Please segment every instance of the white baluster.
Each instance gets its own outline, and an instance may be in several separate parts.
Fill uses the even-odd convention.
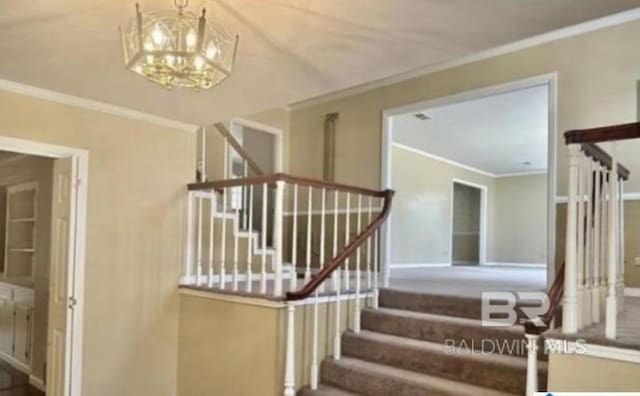
[[[356,285],[354,311],[354,332],[359,334],[360,330],[360,301],[361,279],[361,246],[358,246],[356,253],[356,280],[355,278]],[[361,231],[362,205],[362,195],[358,195],[357,223],[357,233],[359,234]]]
[[[193,246],[194,216],[193,204],[195,199],[195,193],[189,190],[187,198],[186,216],[187,220],[185,236],[185,258],[183,271],[184,279],[183,283],[189,284],[193,283],[192,277],[193,277],[194,264],[193,259]]]
[[[625,254],[625,237],[624,226],[625,222],[624,213],[624,181],[621,177],[618,182],[619,184],[619,191],[618,198],[619,196],[618,212],[619,214],[618,219],[619,251],[618,260],[619,264],[618,277],[619,290],[618,295],[618,311],[622,313],[624,306],[624,294]]]
[[[253,244],[254,240],[253,219],[254,190],[254,186],[250,184],[249,189],[249,202],[248,225],[248,233],[249,237],[247,243],[247,270],[246,289],[247,293],[252,291],[253,282],[253,272],[252,265],[253,259]]]
[[[240,231],[240,213],[238,209],[236,209],[233,215],[235,220],[233,221],[234,227],[233,232],[234,236],[233,255],[232,283],[233,292],[238,290],[238,283],[239,271],[238,267],[239,253],[239,245],[238,234]]]
[[[565,279],[563,305],[563,333],[568,334],[574,334],[578,331],[577,278],[578,265],[577,258],[577,233],[578,215],[577,211],[578,207],[578,193],[580,157],[580,150],[579,146],[575,144],[568,145],[569,155],[569,176],[566,232],[565,271]]]
[[[221,289],[225,289],[226,283],[226,247],[227,241],[226,237],[227,219],[227,210],[228,194],[230,193],[230,189],[223,189],[222,194],[222,208],[221,212],[222,216],[221,243],[221,256],[220,261],[219,282],[219,286]]]
[[[295,396],[296,392],[295,379],[295,305],[289,304],[287,308],[287,321],[286,344],[285,372],[284,389],[284,396]]]
[[[294,183],[293,188],[293,207],[292,230],[292,251],[291,256],[292,272],[292,276],[290,282],[290,290],[293,291],[297,289],[297,227],[298,219],[297,221],[298,214],[297,210],[298,206],[298,185]]]
[[[276,181],[275,202],[275,206],[273,224],[274,230],[272,240],[273,238],[274,255],[272,259],[275,263],[274,268],[274,296],[283,296],[283,227],[284,205],[284,196],[285,182],[281,180]]]
[[[618,249],[617,206],[618,184],[617,159],[617,151],[616,145],[615,141],[612,145],[612,167],[609,179],[609,192],[610,210],[609,215],[608,268],[608,290],[606,304],[606,313],[605,334],[608,339],[616,339],[617,327],[617,293],[616,289],[617,283]]]
[[[592,313],[591,318],[593,323],[600,323],[600,288],[601,242],[601,186],[601,180],[602,174],[600,165],[596,162],[594,185],[594,216],[593,239],[593,273],[591,294],[592,300],[591,299]]]
[[[307,224],[306,247],[306,267],[304,279],[306,284],[311,278],[311,264],[312,242],[312,201],[313,193],[312,186],[308,186],[308,194],[307,217]]]
[[[380,235],[379,232],[379,228],[374,231],[374,265],[373,274],[374,278],[373,283],[373,308],[377,309],[379,306],[379,245],[379,239]]]
[[[578,329],[584,328],[584,313],[585,297],[584,282],[585,260],[585,231],[585,198],[585,172],[586,156],[582,153],[580,156],[579,176],[578,187],[578,207],[577,230],[577,300],[578,310],[577,314],[578,318]]]
[[[326,189],[322,187],[321,194],[321,218],[320,237],[319,268],[321,271],[325,266],[325,253],[326,231],[326,223],[325,219],[326,215]],[[320,291],[323,292],[325,291],[325,281],[320,286]]]
[[[335,258],[337,256],[338,248],[338,234],[339,200],[339,193],[337,189],[334,192],[334,225],[333,229],[332,252],[332,258]],[[332,275],[333,281],[333,285],[334,291],[338,291],[340,278],[340,269],[338,268]]]
[[[350,193],[347,191],[346,196],[345,233],[345,249],[347,245],[348,247],[350,236],[350,217],[351,213],[350,202]],[[345,261],[344,268],[344,286],[345,290],[349,290],[350,286],[350,282],[349,265],[350,259],[348,256]]]
[[[527,347],[528,351],[527,358],[527,366],[526,389],[526,396],[533,396],[538,390],[538,360],[537,356],[538,344],[539,335],[533,334],[525,334],[527,341]]]
[[[584,274],[584,301],[582,315],[584,326],[589,326],[592,322],[592,308],[591,304],[593,297],[592,281],[593,271],[593,252],[592,248],[593,242],[593,220],[592,216],[593,210],[593,203],[592,199],[593,195],[593,162],[589,157],[585,156],[586,163],[585,164],[586,188],[585,195],[586,218],[585,239]]]
[[[196,284],[199,285],[202,283],[203,274],[202,271],[202,256],[203,234],[203,198],[198,196],[197,200],[198,204],[198,212],[197,235],[197,248],[196,253],[197,267]]]
[[[261,246],[262,250],[261,259],[260,290],[260,293],[265,294],[267,287],[266,259],[267,243],[267,236],[268,200],[268,184],[264,183],[262,192],[262,223],[260,232],[261,238]]]
[[[366,250],[367,248],[366,257],[366,271],[367,287],[367,291],[370,291],[372,287],[372,281],[371,260],[372,258],[371,253],[372,243],[372,239],[370,236],[367,240]],[[369,196],[368,201],[368,224],[371,224],[372,220],[372,198],[373,197]]]
[[[602,192],[602,199],[601,214],[602,218],[601,223],[601,261],[600,272],[601,276],[600,283],[600,297],[601,315],[601,319],[603,318],[606,311],[606,294],[608,282],[608,259],[609,221],[609,171],[605,168],[603,173]]]
[[[213,287],[214,265],[214,241],[215,219],[215,215],[217,203],[217,198],[216,193],[214,189],[210,190],[211,197],[210,201],[209,232],[209,252],[208,275],[208,287]]]
[[[312,333],[312,353],[310,371],[310,388],[313,390],[317,390],[318,386],[318,378],[319,380],[318,371],[318,298],[318,290],[317,288],[314,294],[313,310]]]
[[[247,199],[248,201],[248,186],[243,184],[242,189],[243,204],[242,208],[243,220],[242,222],[243,226],[242,228],[246,230],[247,229],[248,215],[247,210],[248,204]],[[243,170],[243,174],[244,178],[248,178],[248,167],[247,162],[245,159],[243,162],[244,169]]]

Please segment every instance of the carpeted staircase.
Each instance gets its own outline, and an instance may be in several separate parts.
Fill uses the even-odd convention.
[[[523,326],[503,327],[482,327],[480,319],[481,306],[479,298],[420,294],[411,292],[383,289],[380,295],[380,309],[363,309],[361,322],[362,332],[346,332],[342,339],[342,358],[338,360],[328,357],[321,364],[321,386],[315,391],[306,388],[299,393],[303,396],[345,396],[349,395],[392,396],[455,396],[524,395],[526,384],[526,347]],[[540,382],[542,389],[546,383],[546,362],[540,361]]]

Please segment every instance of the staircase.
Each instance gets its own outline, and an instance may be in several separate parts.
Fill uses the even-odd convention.
[[[321,384],[317,390],[303,389],[299,395],[392,395],[403,396],[426,395],[459,396],[470,395],[523,395],[526,389],[527,351],[523,327],[518,325],[510,327],[483,327],[480,320],[480,298],[432,295],[386,289],[380,289],[379,309],[366,308],[361,313],[361,332],[346,331],[342,337],[342,355],[340,359],[326,358],[321,364]],[[539,361],[539,384],[546,384],[546,362]]]

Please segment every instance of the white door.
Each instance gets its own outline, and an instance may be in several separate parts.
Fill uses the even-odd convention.
[[[50,272],[50,291],[47,357],[46,390],[47,396],[69,396],[71,352],[70,343],[71,318],[73,306],[70,294],[70,271],[73,267],[73,243],[70,231],[75,220],[73,195],[75,191],[76,168],[72,157],[55,160],[54,165],[53,201],[52,212],[52,230]]]

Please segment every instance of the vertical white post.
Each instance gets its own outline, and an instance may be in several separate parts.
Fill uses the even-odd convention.
[[[354,332],[359,333],[361,328],[360,317],[360,301],[361,279],[361,246],[358,246],[356,253],[356,280],[355,278],[356,286],[355,296],[354,313]],[[357,233],[359,234],[361,231],[362,205],[362,195],[358,195],[357,223]]]
[[[624,181],[621,177],[618,182],[619,184],[619,214],[618,219],[619,245],[619,253],[618,257],[619,265],[618,277],[619,281],[618,294],[618,309],[620,313],[624,307],[624,285],[625,263],[625,234],[624,229],[625,225],[624,210]]]
[[[310,386],[311,390],[317,390],[318,386],[318,329],[318,290],[317,288],[314,294],[313,310],[312,333],[312,353],[310,371]]]
[[[248,215],[247,211],[248,205],[248,186],[243,184],[242,191],[243,202],[242,209],[243,216],[242,223],[242,228],[246,230],[247,228]],[[244,166],[243,173],[244,178],[248,178],[248,167],[247,162],[248,161],[244,160],[243,165]]]
[[[338,221],[339,213],[338,215],[339,207],[339,193],[337,189],[334,192],[334,223],[333,227],[332,250],[332,258],[336,257],[338,249]],[[335,291],[338,291],[340,278],[340,270],[339,268],[332,274],[333,282],[333,287]]]
[[[226,248],[227,242],[226,238],[227,218],[227,210],[228,194],[230,193],[230,189],[223,189],[222,194],[222,212],[221,210],[222,218],[221,241],[221,252],[219,277],[219,284],[221,289],[225,289],[226,279]]]
[[[193,203],[195,194],[190,190],[187,195],[186,222],[186,230],[185,234],[186,238],[185,243],[185,257],[183,273],[185,283],[190,284],[194,281],[192,279],[193,273],[193,240],[194,216]]]
[[[261,246],[262,250],[261,259],[260,290],[260,293],[265,294],[267,287],[266,259],[267,243],[267,235],[268,201],[268,183],[264,183],[262,187],[263,188],[262,199],[262,223],[260,232],[261,238]]]
[[[593,323],[600,323],[600,286],[601,244],[601,180],[602,174],[600,165],[596,162],[594,185],[594,221],[592,245],[593,245],[593,259],[592,263],[593,267],[593,273],[591,295],[591,304],[592,308],[591,317]]]
[[[210,195],[211,193],[209,223],[210,221],[209,234],[209,252],[208,275],[208,286],[211,287],[213,286],[214,267],[214,241],[215,219],[215,215],[217,203],[217,198],[215,190],[211,188]]]
[[[373,273],[374,277],[373,284],[373,308],[377,309],[379,306],[379,245],[379,239],[380,235],[379,232],[379,228],[374,231],[374,266]]]
[[[579,164],[578,199],[577,232],[577,309],[578,329],[584,328],[584,306],[585,296],[584,283],[585,261],[585,199],[585,175],[586,155],[580,153]]]
[[[199,166],[200,170],[200,176],[201,176],[199,181],[203,182],[207,180],[206,169],[206,127],[202,126],[200,129],[201,135],[201,157]]]
[[[325,258],[326,236],[326,189],[322,187],[321,194],[321,210],[320,219],[321,223],[320,232],[320,240],[319,263],[319,269],[323,269],[325,266]],[[321,292],[325,292],[325,282],[323,282],[319,288]]]
[[[578,215],[577,211],[578,201],[579,168],[580,164],[580,147],[576,144],[572,144],[568,146],[569,154],[569,176],[566,233],[565,270],[563,308],[563,333],[568,334],[576,334],[578,329],[577,280],[578,263],[577,260],[577,233]]]
[[[284,391],[284,396],[295,396],[296,392],[295,385],[295,307],[293,304],[289,304],[287,308],[287,321],[286,344],[285,370]]]
[[[618,251],[617,205],[618,199],[617,195],[618,191],[617,152],[616,143],[614,142],[611,149],[612,167],[609,179],[609,216],[608,265],[608,290],[606,304],[606,313],[605,334],[608,339],[616,339],[617,325],[617,298],[616,285],[617,281]]]
[[[350,200],[350,193],[347,191],[346,195],[345,230],[345,248],[349,244],[350,236],[350,219],[351,215]],[[349,271],[349,264],[350,260],[348,256],[345,261],[344,270],[344,286],[345,290],[349,290],[350,286]]]
[[[253,220],[254,186],[250,184],[249,189],[249,202],[248,225],[248,233],[249,237],[247,243],[247,267],[246,292],[252,292],[253,280],[253,270],[252,266],[254,253],[253,248],[254,239]]]
[[[593,294],[592,282],[593,272],[593,241],[593,190],[594,186],[593,179],[593,162],[590,157],[585,156],[585,165],[586,187],[585,196],[586,200],[585,204],[586,210],[585,244],[584,267],[584,295],[582,315],[584,327],[592,324],[592,304]]]
[[[601,243],[600,292],[601,319],[603,318],[606,311],[606,294],[608,282],[608,254],[609,226],[609,182],[610,172],[605,168],[603,168],[602,195],[601,216]]]
[[[537,355],[538,343],[539,335],[533,334],[525,334],[527,341],[528,354],[527,355],[527,366],[526,389],[526,396],[533,396],[538,390],[538,360]]]
[[[366,268],[367,291],[370,291],[372,287],[372,280],[371,261],[372,257],[371,255],[372,243],[372,239],[370,236],[367,240],[366,250],[367,248],[366,261],[367,259]],[[372,220],[372,198],[373,197],[369,196],[368,201],[368,224],[371,224]]]
[[[239,210],[235,210],[234,215],[233,225],[234,223],[233,231],[234,241],[233,250],[234,248],[233,255],[232,282],[232,287],[233,291],[238,291],[238,283],[239,271],[238,267],[239,253],[239,240],[238,234],[240,231],[240,224],[241,222]]]
[[[311,262],[312,240],[312,201],[313,193],[312,186],[308,186],[308,194],[307,217],[307,224],[306,247],[306,267],[304,279],[306,284],[311,278]]]
[[[292,266],[292,276],[290,282],[290,290],[292,291],[296,290],[297,286],[297,227],[298,219],[297,221],[298,214],[297,210],[298,206],[298,185],[294,183],[293,188],[293,206],[292,229],[292,238],[291,236],[292,244],[291,260]]]
[[[273,224],[274,228],[273,235],[273,245],[275,250],[273,259],[275,260],[275,264],[274,269],[275,273],[274,288],[274,296],[283,296],[283,227],[284,205],[284,196],[285,182],[281,180],[276,181],[275,202],[275,210]]]
[[[203,198],[199,197],[197,199],[198,207],[197,240],[197,244],[196,257],[197,265],[196,284],[199,285],[202,283],[203,272],[202,271],[202,256],[203,234]]]

